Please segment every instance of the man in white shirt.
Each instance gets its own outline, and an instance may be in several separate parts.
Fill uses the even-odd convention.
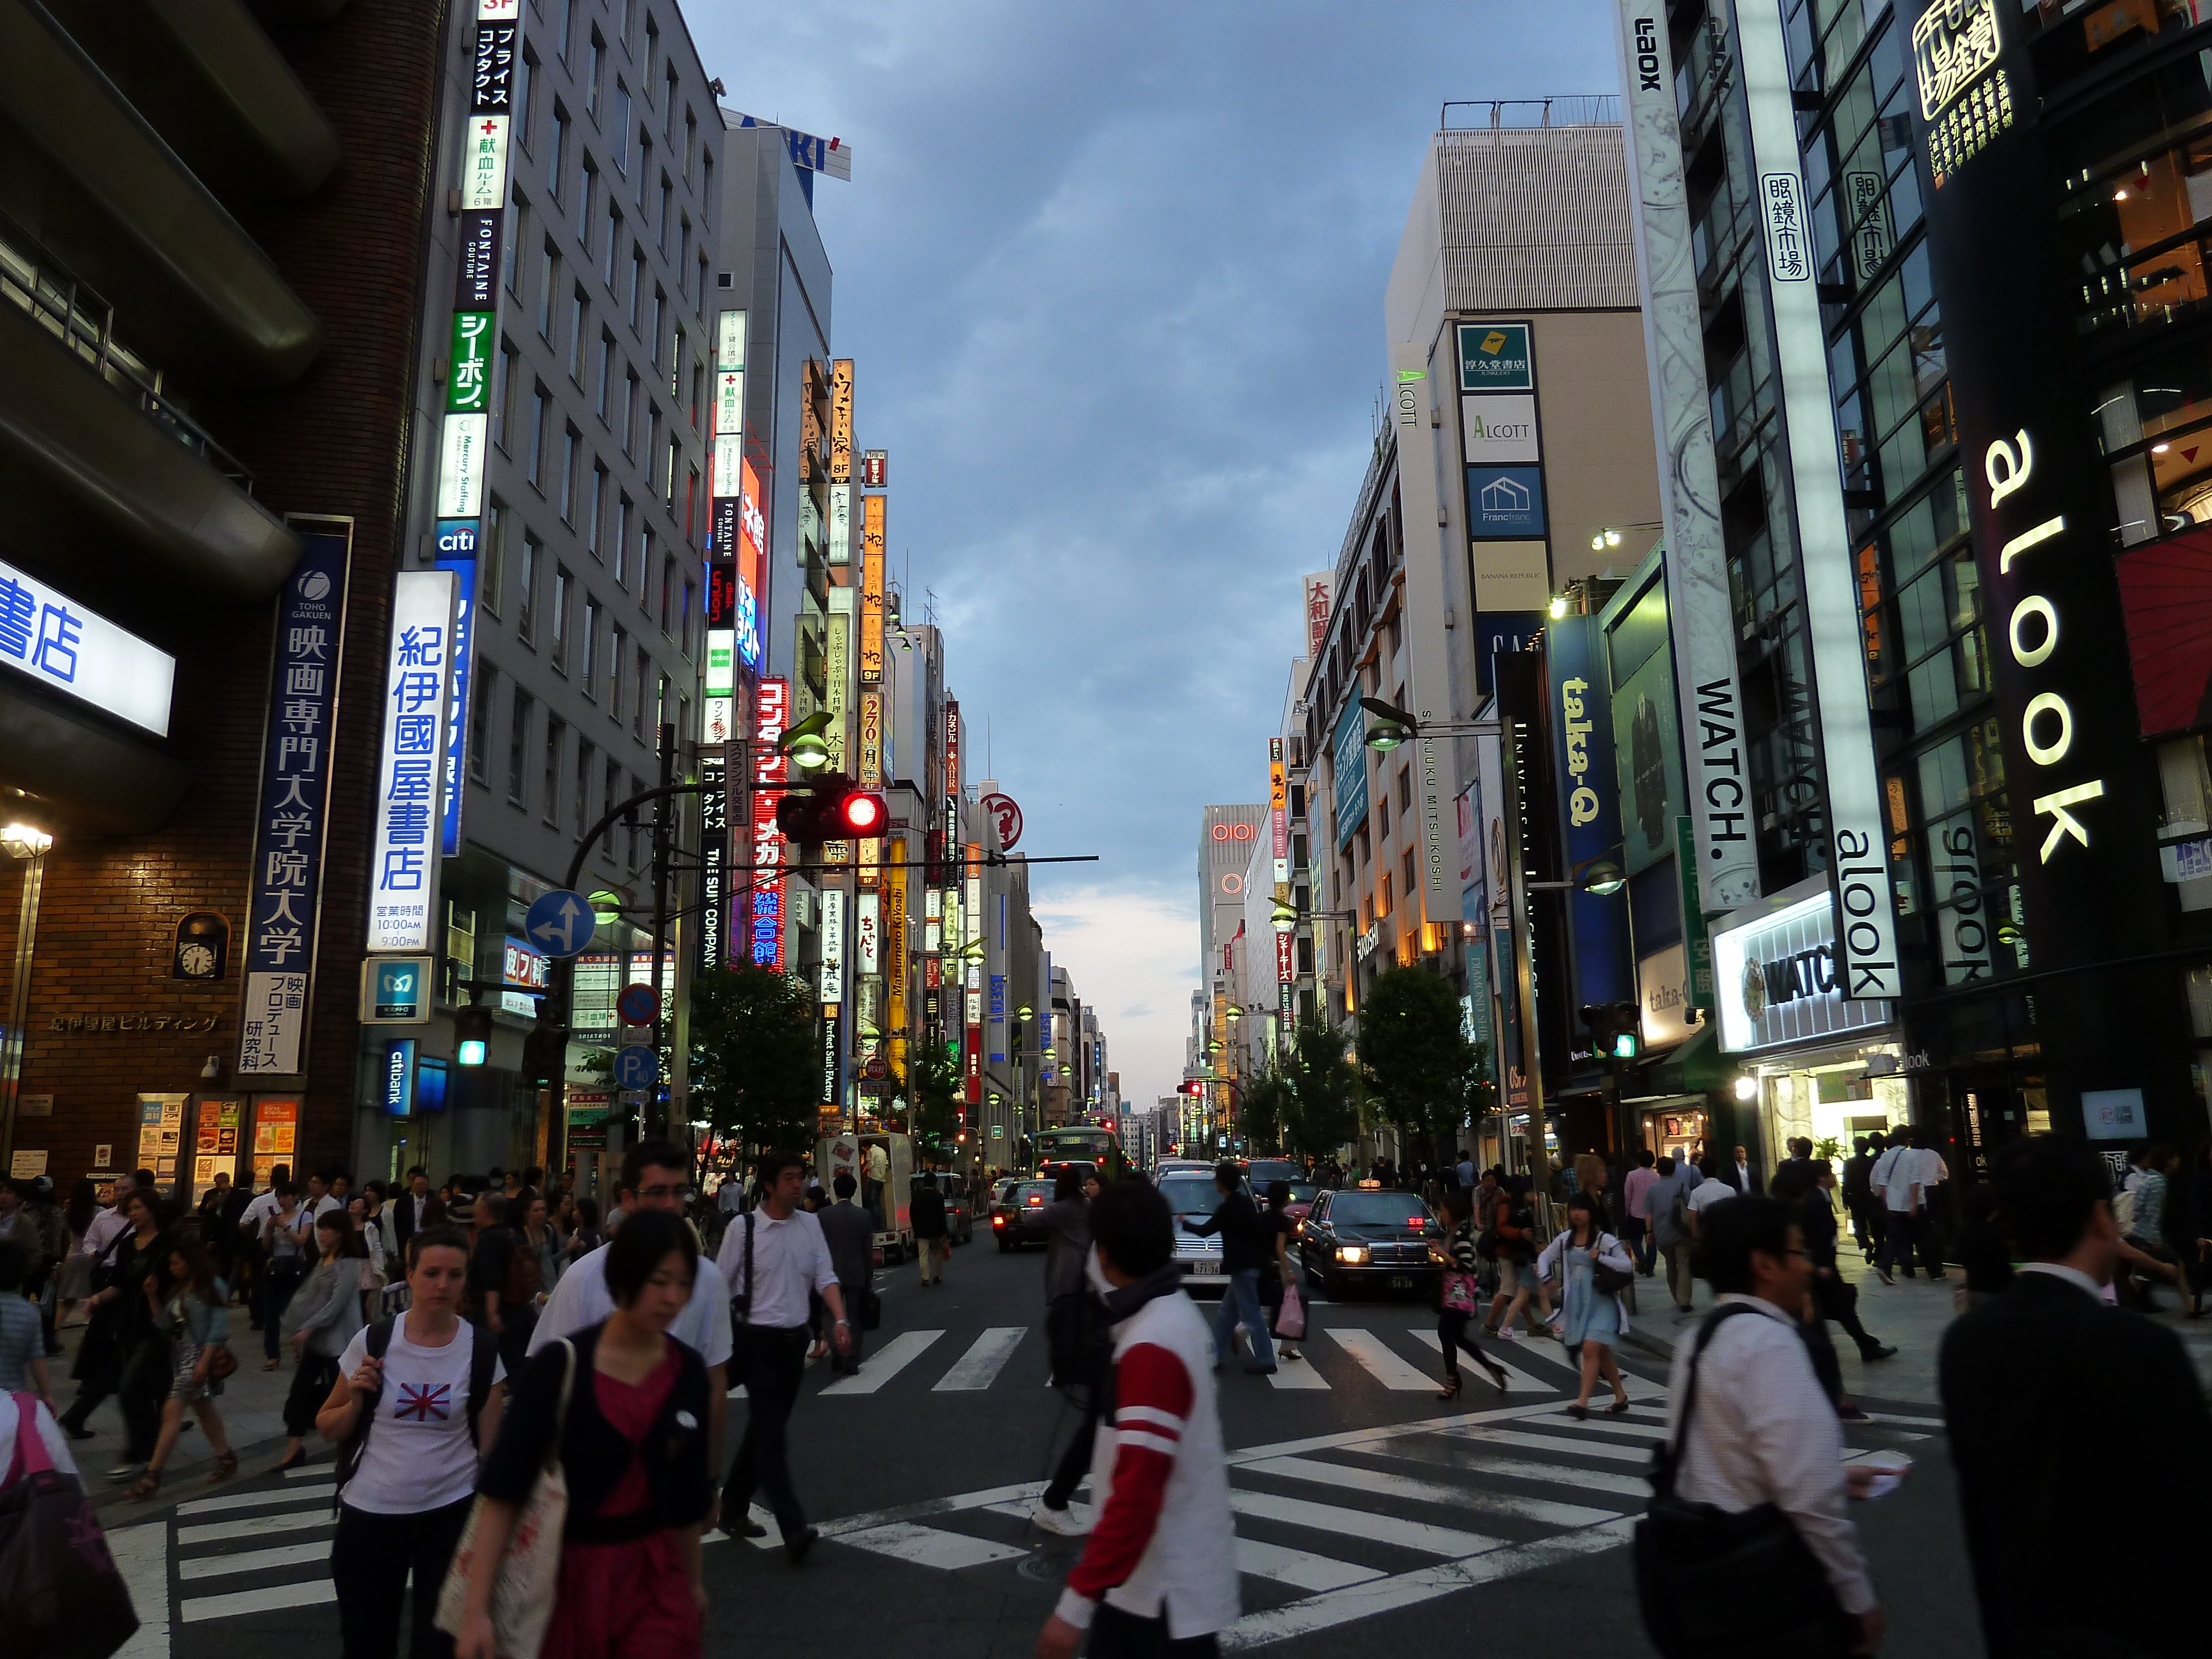
[[[84,1237],[85,1251],[96,1264],[108,1246],[120,1235],[130,1229],[130,1224],[124,1212],[124,1201],[135,1185],[134,1176],[125,1172],[115,1177],[112,1205],[98,1212],[88,1224]]]
[[[1770,1503],[1780,1509],[1817,1559],[1837,1604],[1832,1615],[1856,1632],[1853,1651],[1871,1652],[1880,1646],[1883,1618],[1852,1523],[1845,1514],[1847,1480],[1838,1419],[1817,1378],[1797,1326],[1811,1272],[1802,1236],[1782,1203],[1767,1198],[1741,1196],[1711,1211],[1703,1222],[1701,1267],[1720,1301],[1692,1340],[1677,1342],[1668,1389],[1668,1437],[1676,1455],[1675,1492],[1680,1498],[1738,1513]],[[1697,1372],[1693,1420],[1685,1428],[1680,1415],[1694,1364]],[[1871,1472],[1852,1471],[1849,1480],[1863,1492]],[[1741,1650],[1755,1650],[1759,1632],[1745,1631]]]
[[[810,1294],[819,1294],[835,1320],[834,1340],[840,1356],[851,1351],[850,1330],[836,1269],[817,1217],[800,1207],[807,1181],[804,1161],[797,1153],[774,1152],[763,1157],[757,1176],[763,1198],[757,1209],[732,1221],[723,1238],[718,1263],[742,1305],[742,1377],[748,1396],[748,1425],[721,1497],[726,1529],[739,1537],[761,1538],[767,1529],[750,1519],[750,1502],[757,1488],[766,1497],[792,1564],[802,1562],[819,1534],[805,1519],[788,1474],[787,1424],[803,1376],[810,1334]]]
[[[1714,1206],[1742,1195],[1737,1188],[1721,1176],[1718,1164],[1709,1156],[1699,1167],[1705,1179],[1688,1194],[1686,1202],[1692,1238],[1703,1238],[1705,1212]]]
[[[1869,1176],[1869,1188],[1883,1199],[1887,1210],[1883,1238],[1875,1269],[1885,1284],[1895,1284],[1891,1264],[1900,1256],[1904,1276],[1914,1277],[1913,1252],[1917,1248],[1921,1265],[1931,1280],[1946,1277],[1928,1206],[1928,1199],[1942,1170],[1942,1160],[1931,1147],[1926,1130],[1912,1130],[1908,1146],[1904,1132],[1897,1133],[1896,1144],[1882,1155]]]
[[[711,1473],[720,1473],[723,1454],[732,1341],[728,1286],[722,1273],[702,1255],[698,1260],[690,1302],[669,1328],[669,1334],[699,1352],[708,1369]],[[605,1278],[609,1246],[604,1245],[579,1259],[563,1273],[540,1314],[526,1352],[533,1357],[548,1343],[598,1324],[613,1314],[616,1304]],[[617,1180],[617,1206],[624,1214],[641,1206],[682,1215],[689,1195],[690,1158],[682,1149],[667,1141],[644,1141],[625,1152]]]

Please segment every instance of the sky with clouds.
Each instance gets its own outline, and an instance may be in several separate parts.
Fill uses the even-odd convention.
[[[1597,0],[952,0],[784,7],[690,0],[685,9],[709,73],[725,79],[728,106],[854,146],[853,181],[818,180],[816,212],[835,270],[834,349],[855,359],[857,441],[889,451],[890,570],[912,574],[906,614],[919,617],[929,589],[970,735],[969,778],[981,777],[987,721],[992,773],[1024,809],[1024,851],[1101,857],[1036,872],[1032,899],[1049,949],[1098,1012],[1127,1099],[1146,1104],[1179,1079],[1197,961],[1198,839],[1204,804],[1265,799],[1266,755],[1301,637],[1299,575],[1333,567],[1364,472],[1383,365],[1382,297],[1425,148],[1443,101],[1614,91],[1610,7]]]

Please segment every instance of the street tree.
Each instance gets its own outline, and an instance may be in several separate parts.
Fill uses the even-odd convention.
[[[1238,1103],[1241,1124],[1248,1146],[1255,1147],[1263,1142],[1271,1142],[1278,1151],[1287,1150],[1290,1124],[1296,1115],[1295,1094],[1279,1062],[1271,1060],[1265,1069],[1253,1076]]]
[[[938,1156],[950,1156],[958,1133],[959,1088],[962,1079],[959,1061],[941,1047],[923,1044],[920,1057],[911,1064],[909,1079],[913,1127],[917,1147],[930,1146]]]
[[[1301,1022],[1277,1070],[1288,1091],[1284,1116],[1285,1143],[1297,1152],[1318,1159],[1328,1158],[1357,1138],[1359,1127],[1360,1078],[1347,1055],[1346,1035],[1310,1017]]]
[[[736,1140],[750,1153],[781,1147],[808,1151],[814,1137],[820,1082],[814,1000],[811,989],[799,977],[749,963],[702,973],[692,981],[690,1009],[690,1107],[720,1137]]]
[[[1458,1000],[1449,982],[1423,969],[1397,966],[1379,975],[1362,1000],[1358,1018],[1360,1061],[1379,1117],[1397,1127],[1407,1147],[1431,1158],[1441,1158],[1447,1142],[1456,1140],[1469,1121],[1487,1069],[1487,1048],[1465,1036]]]

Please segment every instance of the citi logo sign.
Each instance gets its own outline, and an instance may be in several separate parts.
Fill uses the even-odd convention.
[[[1655,18],[1639,17],[1633,21],[1634,54],[1639,91],[1657,92],[1662,90],[1658,34]]]

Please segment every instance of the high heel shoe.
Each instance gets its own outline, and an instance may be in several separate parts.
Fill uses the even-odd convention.
[[[303,1446],[302,1447],[286,1456],[276,1468],[276,1472],[283,1473],[305,1466],[308,1457]]]
[[[1584,1405],[1577,1403],[1569,1405],[1565,1409],[1568,1415],[1577,1420],[1587,1420],[1589,1413],[1588,1407]]]
[[[1484,1366],[1494,1385],[1502,1393],[1506,1391],[1509,1381],[1508,1375],[1502,1366],[1486,1358],[1480,1358],[1479,1362]]]
[[[219,1483],[235,1476],[239,1465],[239,1460],[235,1450],[220,1453],[216,1457],[214,1471],[207,1477],[210,1484]]]
[[[1463,1384],[1463,1378],[1460,1374],[1455,1373],[1446,1377],[1444,1385],[1437,1396],[1441,1401],[1449,1401],[1458,1397]]]

